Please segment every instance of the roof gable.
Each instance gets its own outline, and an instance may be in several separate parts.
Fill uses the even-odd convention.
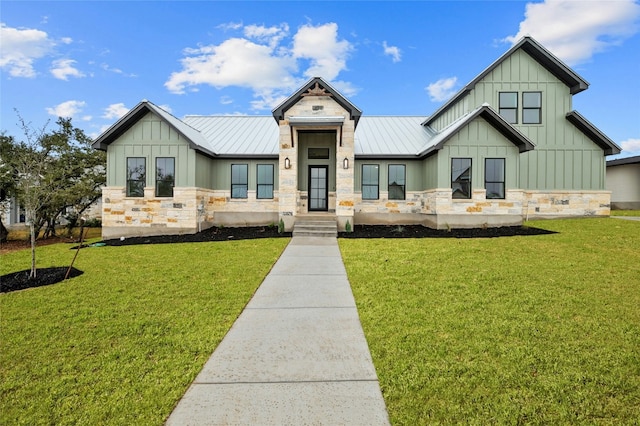
[[[417,156],[424,157],[429,155],[442,148],[447,141],[478,116],[483,118],[517,147],[521,153],[535,149],[534,144],[524,135],[508,123],[486,103],[482,105],[454,122],[434,136],[428,144],[423,147],[421,151],[417,153]]]
[[[621,148],[585,118],[576,111],[572,111],[566,114],[566,119],[579,129],[584,134],[590,139],[604,150],[605,155],[613,155],[621,153]]]
[[[91,146],[95,149],[106,151],[108,146],[115,141],[145,116],[150,112],[157,116],[174,129],[186,140],[191,148],[211,157],[216,155],[200,132],[149,101],[143,100],[98,137]]]
[[[350,119],[354,120],[356,127],[363,112],[354,105],[324,80],[320,77],[315,77],[310,80],[292,95],[271,111],[276,122],[284,119],[284,114],[303,97],[308,96],[327,96],[331,97],[350,114]]]
[[[471,92],[477,84],[515,52],[521,49],[550,72],[557,78],[570,88],[570,92],[572,95],[588,89],[589,83],[581,77],[559,59],[531,37],[525,36],[517,43],[490,65],[430,116],[423,124],[428,125],[438,118],[451,107]]]

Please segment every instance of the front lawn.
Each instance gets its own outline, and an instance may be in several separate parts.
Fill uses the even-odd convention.
[[[290,240],[279,238],[222,242],[87,248],[81,250],[74,266],[85,272],[81,276],[59,284],[0,295],[0,423],[15,425],[63,424],[161,425],[232,324]],[[57,244],[38,248],[38,267],[69,265],[74,253],[69,244]],[[1,256],[0,275],[30,267],[30,250],[23,250]]]
[[[528,222],[532,226],[559,232],[551,235],[478,239],[340,239],[339,243],[392,423],[398,425],[457,423],[462,424],[635,424],[640,415],[640,223],[603,218]]]

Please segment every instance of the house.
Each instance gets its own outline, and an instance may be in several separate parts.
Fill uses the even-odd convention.
[[[320,77],[311,79],[272,111],[272,116],[188,116],[180,120],[148,101],[142,101],[94,141],[95,148],[107,151],[107,185],[103,191],[103,237],[196,232],[213,225],[238,226],[282,223],[287,231],[311,214],[334,218],[340,230],[356,224],[420,224],[438,229],[519,225],[527,217],[607,216],[610,211],[610,193],[605,186],[605,156],[620,153],[620,148],[572,107],[572,96],[587,89],[588,83],[533,39],[525,36],[429,117],[369,117]]]
[[[608,161],[606,164],[606,187],[611,193],[611,208],[623,210],[640,210],[640,155]]]

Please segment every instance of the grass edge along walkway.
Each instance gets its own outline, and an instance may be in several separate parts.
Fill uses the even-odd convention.
[[[634,424],[640,416],[640,243],[640,223],[603,218],[529,222],[534,226],[559,232],[552,235],[482,239],[422,239],[340,240],[341,250],[392,423],[398,425],[457,423],[472,424],[584,424],[605,423]]]
[[[21,425],[58,424],[162,424],[249,300],[290,239],[280,238],[222,242],[89,248],[81,251],[75,266],[85,273],[81,276],[60,284],[0,295],[0,410],[3,424]],[[74,253],[64,243],[38,248],[38,267],[67,265]],[[24,269],[29,263],[29,250],[2,255],[0,274]]]

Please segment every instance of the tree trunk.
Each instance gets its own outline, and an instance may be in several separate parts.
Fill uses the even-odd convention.
[[[32,221],[30,225],[31,243],[31,256],[32,260],[31,265],[31,270],[29,278],[31,279],[35,279],[36,277],[36,254],[35,249],[36,247],[35,228]]]

